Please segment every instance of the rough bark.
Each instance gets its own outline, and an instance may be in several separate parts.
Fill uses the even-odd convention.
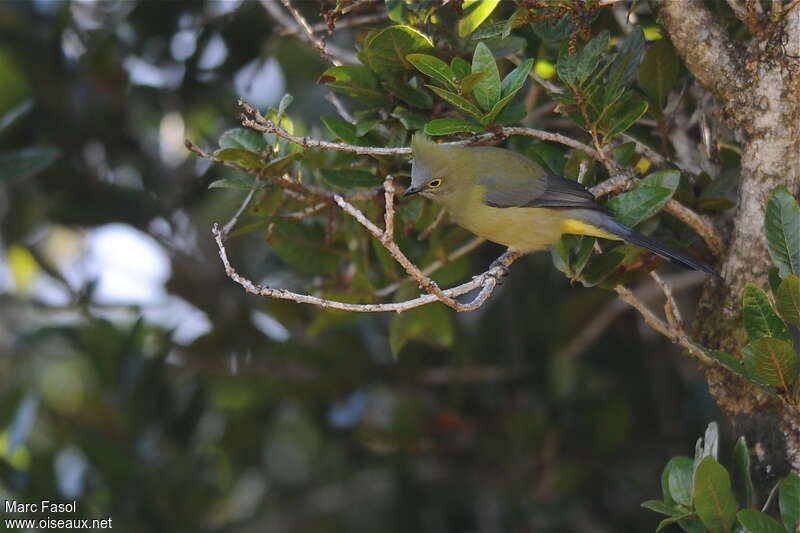
[[[796,8],[778,21],[763,24],[758,34],[745,43],[736,43],[716,22],[702,0],[650,0],[651,4],[687,67],[701,84],[715,96],[727,124],[736,134],[742,148],[741,171],[738,201],[729,231],[728,247],[719,267],[725,283],[707,283],[701,300],[697,320],[697,339],[705,345],[738,354],[744,342],[740,299],[743,286],[749,282],[765,286],[771,266],[763,231],[766,200],[770,191],[777,186],[785,186],[796,195],[800,186],[800,60],[800,10]],[[705,374],[711,392],[738,432],[745,434],[750,445],[756,449],[756,468],[763,482],[785,473],[788,468],[800,473],[800,410],[768,397],[755,387],[718,367],[708,367]]]

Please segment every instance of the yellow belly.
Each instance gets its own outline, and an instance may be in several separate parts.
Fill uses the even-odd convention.
[[[559,240],[562,234],[588,235],[598,237],[618,240],[618,237],[588,223],[572,218],[573,214],[570,210],[543,208],[519,207],[497,208],[473,201],[470,209],[450,210],[451,215],[456,223],[475,234],[489,240],[509,247],[519,252],[526,253],[545,249]]]

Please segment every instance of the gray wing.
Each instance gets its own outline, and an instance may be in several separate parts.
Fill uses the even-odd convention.
[[[491,176],[479,178],[478,183],[486,188],[484,200],[487,205],[498,208],[517,207],[538,207],[570,209],[579,208],[608,212],[606,208],[597,203],[595,197],[582,185],[576,181],[563,178],[550,174],[546,174],[535,180],[516,181],[509,185],[507,179]]]

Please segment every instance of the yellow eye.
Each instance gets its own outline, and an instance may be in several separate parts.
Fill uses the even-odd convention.
[[[441,186],[442,182],[442,178],[436,178],[427,183],[427,187],[430,189],[435,189]]]

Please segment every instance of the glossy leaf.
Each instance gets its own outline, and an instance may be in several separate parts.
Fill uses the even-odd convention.
[[[575,75],[576,81],[581,83],[587,80],[599,65],[600,60],[603,55],[608,50],[609,34],[608,30],[603,30],[586,44],[577,55],[576,70]]]
[[[398,119],[406,130],[418,130],[423,129],[428,119],[427,116],[421,113],[409,110],[402,107],[396,107],[392,112],[391,116]]]
[[[460,57],[456,56],[451,60],[450,67],[454,74],[458,79],[462,79],[471,73],[471,67],[470,63]]]
[[[718,463],[714,457],[706,456],[698,465],[694,476],[693,493],[694,509],[705,527],[713,533],[729,533],[736,518],[736,502],[731,487],[729,474],[723,466]]]
[[[514,94],[510,94],[502,98],[493,106],[489,113],[488,113],[480,120],[481,124],[486,125],[492,124],[499,115],[508,104],[513,100]]]
[[[670,189],[658,186],[639,185],[632,190],[612,198],[607,204],[619,221],[624,224],[631,227],[646,219],[650,218],[660,211],[673,194]]]
[[[471,69],[471,73],[483,72],[487,72],[481,79],[477,81],[473,90],[473,94],[479,106],[486,111],[490,111],[500,98],[501,92],[501,83],[497,66],[494,57],[489,49],[484,42],[479,42],[475,49]]]
[[[339,117],[321,117],[321,121],[334,136],[350,144],[358,144],[358,138],[355,125]]]
[[[515,94],[517,92],[522,88],[527,78],[534,63],[533,58],[527,59],[520,65],[506,75],[501,84],[501,93],[504,97]]]
[[[768,250],[774,264],[778,267],[781,278],[793,274],[800,277],[800,207],[794,198],[784,186],[775,189],[770,193],[766,209],[765,224],[765,230]]]
[[[734,489],[737,497],[737,501],[740,508],[748,508],[754,506],[754,488],[750,472],[750,457],[746,442],[745,437],[741,436],[737,441],[733,451],[733,462],[732,473]]]
[[[766,384],[782,388],[786,391],[791,391],[791,387],[795,381],[800,367],[800,358],[790,343],[780,339],[764,337],[751,344],[755,357],[756,368],[759,376]]]
[[[621,265],[625,258],[625,254],[617,252],[611,251],[593,257],[584,271],[581,281],[585,287],[591,287],[599,284],[616,270]]]
[[[607,132],[604,135],[604,139],[609,139],[628,130],[631,127],[645,114],[648,108],[648,103],[644,100],[640,98],[631,98],[626,104],[620,112],[611,116],[608,120]]]
[[[500,4],[500,0],[464,0],[462,6],[463,16],[458,25],[458,33],[460,37],[465,37],[469,35],[478,28],[481,24],[494,10]]]
[[[645,53],[637,75],[639,84],[647,95],[650,103],[651,112],[657,117],[661,116],[661,111],[665,107],[670,92],[676,84],[680,70],[680,61],[669,39],[659,39],[650,45]]]
[[[266,165],[261,156],[257,154],[247,150],[239,148],[224,148],[214,152],[213,156],[220,160],[233,163],[248,168],[260,168]]]
[[[408,8],[405,0],[386,0],[386,5],[388,18],[394,22],[400,24],[404,24],[408,22],[407,17]]]
[[[634,79],[641,59],[644,52],[645,40],[641,26],[636,25],[631,32],[624,40],[617,54],[608,71],[604,94],[606,103],[610,103],[613,95],[617,94],[621,88],[629,85]]]
[[[800,477],[793,473],[791,473],[780,482],[779,493],[779,506],[782,521],[788,531],[792,532],[796,531],[800,520]]]
[[[421,72],[442,84],[448,89],[452,91],[457,90],[455,85],[456,77],[453,71],[449,65],[437,57],[426,54],[409,54],[405,58]]]
[[[760,288],[752,284],[747,284],[742,294],[743,319],[748,338],[752,342],[765,337],[773,337],[791,341],[791,337],[785,324],[773,308],[768,295]]]
[[[10,152],[0,153],[0,183],[14,179],[23,179],[34,175],[46,169],[62,154],[58,148],[46,146],[35,147],[25,148]]]
[[[658,500],[647,500],[641,504],[641,507],[651,510],[657,513],[662,514],[669,516],[672,516],[680,512],[679,509],[662,501]]]
[[[800,327],[800,277],[793,275],[789,275],[780,283],[775,296],[777,309],[781,316],[785,321],[794,325]]]
[[[707,355],[735,373],[744,376],[746,375],[742,362],[732,355],[726,352],[707,349],[704,350]]]
[[[459,95],[438,87],[430,85],[425,85],[431,90],[448,103],[461,112],[468,114],[479,120],[482,116],[482,112],[472,103]]]
[[[380,86],[377,76],[365,66],[336,66],[326,69],[317,82],[323,83],[333,90],[358,99],[370,105],[381,105],[388,102],[388,97]]]
[[[430,94],[425,91],[412,86],[398,79],[394,79],[385,83],[385,86],[394,94],[407,104],[420,109],[431,109],[433,105],[433,100]]]
[[[262,188],[264,187],[264,183],[248,175],[247,176],[238,175],[227,178],[217,180],[209,184],[208,189],[220,188],[242,190],[252,190]]]
[[[683,505],[687,507],[691,507],[692,501],[692,486],[693,460],[687,457],[677,456],[670,459],[665,468],[662,475],[662,490],[665,502]]]
[[[738,520],[748,533],[786,533],[786,531],[779,522],[767,514],[751,509],[746,509],[741,511],[736,515]]]
[[[558,59],[556,65],[556,71],[560,80],[568,86],[573,86],[577,80],[578,68],[578,62],[579,58],[578,54],[570,55],[568,43],[565,42],[561,47]]]
[[[447,135],[457,133],[475,133],[483,130],[483,127],[479,124],[459,118],[449,117],[445,118],[435,119],[427,123],[424,127],[424,132],[429,136]]]
[[[570,15],[565,15],[557,19],[549,18],[542,20],[532,21],[531,27],[538,37],[545,41],[558,41],[566,38],[578,30],[573,23]],[[549,10],[541,10],[541,15],[545,15]]]
[[[336,169],[322,168],[320,173],[326,182],[339,189],[347,190],[356,188],[373,187],[379,186],[383,181],[380,177],[373,173],[365,170],[353,169]]]
[[[226,131],[221,135],[218,142],[221,149],[230,148],[240,149],[251,152],[260,152],[266,148],[266,143],[263,137],[260,133],[253,130],[242,128],[235,128]]]
[[[408,54],[422,53],[429,54],[434,52],[433,42],[428,37],[410,26],[396,25],[379,30],[370,36],[359,55],[363,62],[374,72],[381,76],[388,76],[396,74],[413,66],[405,59]]]
[[[474,90],[476,83],[488,74],[485,70],[481,72],[477,72],[473,74],[472,73],[465,76],[461,80],[459,93],[462,95],[469,95]]]

